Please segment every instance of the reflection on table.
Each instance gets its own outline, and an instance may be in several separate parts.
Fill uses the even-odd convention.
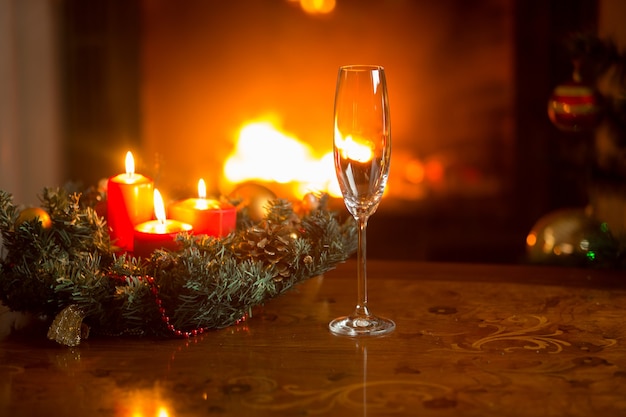
[[[75,348],[66,348],[45,339],[45,330],[34,327],[14,333],[0,342],[0,415],[22,416],[41,415],[56,416],[108,415],[117,416],[194,416],[199,415],[242,416],[365,415],[476,416],[553,416],[626,415],[626,276],[616,272],[524,266],[502,266],[372,261],[369,266],[371,309],[396,320],[397,331],[385,337],[356,339],[331,335],[326,327],[329,320],[354,308],[356,264],[351,261],[320,277],[314,278],[254,311],[253,317],[237,326],[209,332],[190,340],[92,337]]]

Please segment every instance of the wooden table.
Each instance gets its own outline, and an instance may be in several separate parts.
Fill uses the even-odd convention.
[[[308,416],[312,415],[353,416],[625,416],[626,412],[626,279],[623,273],[544,267],[382,262],[369,262],[370,306],[374,312],[395,319],[398,329],[387,337],[357,339],[333,336],[327,329],[329,319],[351,312],[356,298],[355,264],[352,260],[323,276],[310,280],[255,311],[253,318],[236,326],[187,340],[166,340],[111,338],[92,338],[71,349],[47,341],[43,335],[14,334],[0,342],[0,416]]]

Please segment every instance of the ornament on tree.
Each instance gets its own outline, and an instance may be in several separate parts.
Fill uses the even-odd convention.
[[[605,223],[599,221],[588,214],[585,209],[573,208],[569,209],[560,209],[547,214],[538,220],[527,235],[526,245],[528,258],[531,263],[568,266],[616,267],[622,262],[619,255],[622,251],[619,242],[615,239]]]
[[[29,207],[22,210],[19,215],[17,219],[15,224],[16,228],[23,224],[25,222],[29,222],[37,220],[39,221],[44,229],[49,229],[52,225],[52,221],[50,215],[44,209],[37,207]]]
[[[255,222],[261,221],[264,218],[268,211],[268,203],[276,198],[275,193],[268,188],[262,185],[250,182],[239,185],[230,193],[229,198],[232,201],[240,201],[237,205],[238,210],[246,209],[249,218]]]
[[[548,115],[552,123],[558,128],[563,131],[570,132],[579,132],[590,131],[598,125],[601,118],[601,97],[594,87],[588,85],[583,82],[578,69],[578,65],[574,63],[575,69],[571,80],[557,86],[548,101]]]
[[[308,192],[302,199],[302,200],[295,205],[294,210],[298,213],[302,215],[308,214],[314,210],[318,209],[322,203],[320,195],[316,195],[315,193]]]

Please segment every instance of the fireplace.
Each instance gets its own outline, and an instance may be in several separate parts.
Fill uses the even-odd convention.
[[[550,22],[558,11],[553,3],[478,1],[415,1],[341,0],[320,2],[289,0],[207,2],[192,0],[181,3],[164,0],[113,1],[97,7],[77,0],[65,0],[68,131],[66,154],[72,162],[66,176],[92,182],[118,171],[123,154],[132,148],[141,170],[154,177],[160,189],[173,198],[193,194],[198,178],[203,178],[212,194],[226,194],[242,181],[257,181],[289,198],[301,199],[302,189],[320,187],[332,191],[332,167],[325,159],[332,146],[332,112],[337,67],[344,64],[371,63],[386,66],[389,87],[392,123],[393,155],[388,189],[377,214],[371,218],[368,239],[370,256],[436,260],[515,261],[522,258],[525,234],[535,219],[549,209],[554,160],[533,167],[538,152],[554,150],[541,142],[549,129],[544,100],[553,84],[548,43],[541,46],[541,35],[555,36]],[[542,55],[534,57],[544,75],[519,74],[526,61],[524,46],[542,47]],[[255,165],[235,154],[245,135],[257,129],[251,141],[260,147],[251,153]],[[227,178],[228,164],[234,158],[252,169],[252,177]],[[595,4],[580,0],[570,11],[569,25],[575,25]],[[283,166],[298,178],[271,180],[264,172]],[[298,168],[313,170],[318,181],[300,183]],[[532,131],[524,118],[531,118],[538,132]],[[293,161],[303,153],[307,162]],[[332,203],[343,212],[339,199]],[[535,183],[544,176],[546,184]]]

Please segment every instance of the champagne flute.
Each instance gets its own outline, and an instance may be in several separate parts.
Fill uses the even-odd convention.
[[[329,323],[329,330],[335,334],[352,336],[385,334],[394,330],[396,324],[391,320],[376,316],[369,311],[368,302],[366,266],[366,231],[368,219],[377,209],[387,182],[391,155],[390,121],[387,89],[384,68],[380,66],[366,65],[353,65],[339,67],[334,108],[334,165],[345,205],[358,224],[357,275],[357,305],[352,315],[336,318]]]

